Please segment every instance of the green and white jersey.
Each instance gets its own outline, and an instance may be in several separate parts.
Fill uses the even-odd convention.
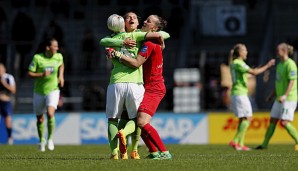
[[[297,101],[297,66],[295,62],[290,58],[283,62],[281,62],[277,65],[276,74],[275,86],[276,88],[276,99],[277,99],[285,93],[288,86],[288,84],[290,80],[294,80],[294,83],[288,95],[286,100],[291,101]]]
[[[58,53],[54,54],[51,58],[46,57],[43,52],[39,54],[35,54],[31,63],[29,66],[28,70],[32,72],[38,73],[42,73],[46,71],[46,70],[50,70],[51,74],[48,76],[36,78],[34,86],[34,92],[43,95],[47,95],[54,90],[55,90],[59,89],[58,84],[59,83],[58,76],[59,67],[63,64],[63,58],[62,54]]]
[[[143,76],[142,67],[136,68],[132,68],[127,66],[123,64],[117,59],[112,59],[113,67],[110,79],[110,84],[127,82],[128,83],[143,83]],[[137,54],[141,45],[141,42],[144,41],[147,33],[145,32],[129,32],[131,33],[121,32],[123,33],[118,33],[111,36],[114,39],[125,40],[123,39],[130,38],[137,41],[137,46],[132,48],[128,48],[115,46],[110,46],[108,47],[112,47],[116,50],[120,51],[126,55],[135,58],[137,57]]]
[[[250,68],[242,59],[234,59],[230,67],[231,71],[232,79],[233,83],[231,93],[233,95],[248,95],[247,80],[247,73]]]

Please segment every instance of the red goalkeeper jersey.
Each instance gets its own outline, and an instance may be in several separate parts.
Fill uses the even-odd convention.
[[[144,84],[147,84],[151,82],[164,82],[163,73],[163,61],[162,50],[159,44],[156,44],[150,41],[146,41],[143,45],[142,49],[139,52],[139,54],[147,59],[145,63],[143,65],[143,74]]]

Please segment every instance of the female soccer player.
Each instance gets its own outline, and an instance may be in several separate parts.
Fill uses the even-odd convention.
[[[137,110],[141,101],[143,97],[144,91],[142,73],[142,68],[130,68],[125,66],[118,60],[112,58],[113,67],[107,92],[106,115],[108,119],[108,132],[111,151],[111,159],[118,159],[118,140],[116,135],[119,134],[120,140],[120,153],[121,159],[127,159],[126,139],[125,136],[135,131],[135,126],[134,122],[130,123],[128,129],[124,130],[127,132],[118,132],[118,119],[120,119],[124,108],[126,108],[128,114],[128,118],[132,120],[132,119],[136,118]],[[115,33],[110,37],[117,39],[124,40],[127,38],[131,38],[137,42],[142,41],[146,39],[156,39],[162,44],[164,44],[163,39],[159,33],[134,32],[128,33],[125,32],[125,25],[123,17],[113,14],[108,18],[107,25],[110,30]],[[118,47],[114,47],[122,52],[131,57],[137,56],[138,48],[137,46],[132,48]]]
[[[123,46],[127,48],[132,48],[136,46],[137,46],[139,50],[142,43],[142,40],[137,42],[131,38],[130,37],[123,40],[109,37],[108,37],[101,39],[100,43],[104,46],[109,47],[121,47]],[[127,111],[124,111],[119,122],[118,127],[119,132],[118,133],[120,142],[129,134],[130,130],[133,128],[132,124],[136,121],[130,120],[128,119],[127,115]],[[125,28],[126,32],[140,32],[143,30],[138,29],[139,24],[138,17],[135,12],[127,12],[124,16],[125,24]],[[138,153],[138,144],[140,137],[141,133],[141,129],[138,127],[136,127],[135,131],[132,135],[132,151],[130,155],[131,159],[140,159],[140,157]],[[170,36],[168,33],[161,31],[158,32],[162,35],[164,39],[168,39]]]
[[[266,149],[271,138],[275,130],[277,122],[281,119],[281,124],[287,131],[294,140],[296,144],[295,146],[295,150],[298,151],[298,134],[296,128],[290,123],[294,118],[294,113],[297,106],[297,66],[295,62],[288,56],[293,54],[293,47],[285,43],[280,43],[277,47],[277,56],[279,57],[280,61],[277,66],[276,73],[275,87],[275,91],[267,98],[269,100],[276,96],[276,98],[272,107],[270,115],[270,123],[267,129],[263,143],[255,149]]]
[[[48,136],[47,140],[48,150],[54,150],[54,145],[52,137],[55,125],[55,119],[54,115],[59,101],[59,96],[60,92],[58,84],[62,87],[64,86],[64,68],[63,57],[61,53],[57,53],[58,49],[58,43],[56,39],[52,38],[45,41],[44,52],[35,54],[31,63],[28,69],[28,76],[35,78],[34,92],[33,97],[33,107],[37,117],[37,129],[40,143],[39,146],[39,150],[43,152],[45,149],[46,141],[44,137],[44,114],[46,111],[47,117]]]
[[[5,64],[0,63],[0,80],[1,78],[0,85],[0,116],[3,118],[5,118],[5,124],[7,132],[8,142],[8,144],[12,145],[13,144],[12,131],[12,119],[11,114],[12,116],[12,111],[11,96],[16,93],[16,86],[14,77],[10,74],[6,73],[6,69],[4,65]]]
[[[244,140],[246,131],[249,126],[252,119],[252,108],[250,100],[249,102],[247,83],[247,74],[257,75],[262,73],[275,64],[275,60],[271,59],[267,64],[259,68],[252,69],[244,62],[247,58],[247,47],[243,44],[236,44],[233,48],[230,53],[230,59],[232,59],[230,66],[231,70],[233,84],[232,86],[231,95],[232,105],[235,116],[239,118],[239,123],[238,127],[237,132],[233,139],[229,145],[233,147],[234,149],[238,150],[247,151],[251,149],[244,145]]]
[[[173,157],[170,153],[166,148],[159,135],[155,128],[151,126],[150,122],[155,113],[160,102],[165,95],[166,91],[163,75],[163,59],[162,52],[163,46],[161,46],[157,43],[153,41],[146,41],[143,45],[136,59],[129,57],[122,53],[118,51],[111,51],[112,57],[116,58],[121,61],[128,66],[133,68],[137,68],[143,65],[144,84],[145,92],[144,97],[140,106],[138,110],[138,114],[137,121],[138,125],[142,130],[141,136],[149,150],[150,154],[149,157],[153,159],[170,159]],[[163,29],[166,25],[166,21],[160,17],[156,15],[150,15],[144,22],[142,29],[142,31],[155,32]]]

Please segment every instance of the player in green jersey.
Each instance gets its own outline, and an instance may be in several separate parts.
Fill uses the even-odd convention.
[[[123,40],[109,37],[104,37],[106,38],[101,39],[100,43],[104,46],[109,47],[113,46],[120,47],[132,48],[136,46],[139,48],[142,42],[142,41],[137,42],[131,38],[130,37]],[[139,24],[138,17],[135,12],[127,12],[124,16],[125,24],[125,28],[126,32],[141,32],[142,30],[138,28]],[[119,134],[121,134],[120,137],[126,137],[128,131],[127,130],[132,127],[130,126],[132,121],[128,118],[126,109],[124,110],[118,125]],[[129,156],[133,159],[140,159],[140,157],[138,153],[138,146],[141,133],[141,130],[137,125],[135,133],[130,134],[132,138],[132,151]],[[171,38],[169,34],[163,31],[159,31],[158,33],[162,35],[164,39],[166,39]]]
[[[142,72],[142,68],[130,68],[124,65],[118,60],[112,58],[113,67],[110,79],[110,83],[108,87],[107,94],[106,115],[108,119],[108,130],[109,140],[111,151],[111,159],[118,159],[118,150],[117,146],[118,142],[117,136],[118,132],[118,119],[120,119],[124,108],[127,110],[129,120],[135,120],[137,112],[138,107],[143,97],[144,92]],[[164,44],[162,36],[158,33],[135,32],[127,33],[125,31],[125,25],[123,17],[113,14],[108,18],[107,25],[110,30],[115,33],[110,37],[121,40],[125,40],[126,38],[130,38],[138,42],[142,41],[146,39],[156,39],[162,44]],[[137,57],[138,48],[137,46],[132,48],[118,47],[114,47],[114,48],[131,57]],[[121,159],[127,159],[126,141],[125,137],[120,135],[120,152]],[[135,131],[135,121],[126,124],[127,129],[124,130],[126,135],[130,134]]]
[[[53,39],[46,40],[44,52],[42,53],[35,54],[31,63],[28,69],[28,75],[33,78],[35,78],[33,100],[33,105],[34,111],[37,117],[37,129],[40,143],[39,148],[40,151],[45,151],[45,148],[46,142],[49,150],[54,150],[54,145],[52,137],[55,125],[55,119],[54,115],[59,101],[60,90],[58,84],[62,87],[64,86],[64,68],[63,57],[61,53],[57,53],[58,49],[58,43],[56,39],[52,38]],[[48,132],[47,143],[44,137],[44,116],[45,112],[47,116],[47,124]]]
[[[297,105],[297,66],[294,60],[288,57],[293,54],[293,47],[285,43],[280,43],[277,47],[277,56],[279,57],[280,61],[277,66],[276,72],[275,85],[275,91],[266,99],[271,100],[274,96],[276,97],[270,113],[270,123],[267,129],[263,143],[255,149],[266,149],[271,138],[275,130],[277,124],[280,119],[281,124],[287,131],[294,140],[296,144],[295,146],[295,150],[298,151],[298,134],[296,128],[290,123],[294,118],[294,113],[296,109]]]
[[[246,131],[249,126],[252,119],[252,110],[251,103],[248,97],[247,78],[247,74],[257,75],[262,73],[275,64],[275,60],[271,59],[267,64],[259,68],[255,68],[253,69],[248,66],[245,62],[247,58],[247,54],[248,54],[246,46],[243,44],[236,44],[233,48],[230,53],[230,57],[231,61],[230,65],[233,85],[232,86],[231,97],[233,110],[236,117],[239,118],[239,123],[237,132],[233,139],[229,145],[235,149],[239,151],[247,151],[251,149],[244,145],[244,140]]]

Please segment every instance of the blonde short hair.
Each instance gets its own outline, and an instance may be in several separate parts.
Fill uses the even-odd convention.
[[[108,19],[107,21],[107,25],[108,29],[112,31],[117,33],[120,32],[120,31],[125,29],[125,24],[124,20],[122,16],[116,14],[112,14]]]

